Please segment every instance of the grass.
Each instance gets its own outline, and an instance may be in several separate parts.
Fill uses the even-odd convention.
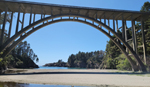
[[[150,77],[150,73],[146,73],[148,74],[131,74],[129,75],[133,75],[145,77]]]
[[[132,71],[122,70],[112,71],[114,70],[110,71],[111,72],[113,72],[117,74],[125,74],[138,76],[146,77],[150,77],[150,73],[145,73],[141,71],[135,71],[137,72]]]

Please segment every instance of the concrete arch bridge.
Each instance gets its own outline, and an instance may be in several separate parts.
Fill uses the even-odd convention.
[[[2,58],[6,57],[15,47],[18,44],[24,39],[28,36],[32,34],[34,32],[43,27],[57,22],[66,21],[74,21],[83,23],[91,26],[97,29],[103,33],[113,41],[124,54],[130,63],[132,67],[132,70],[136,71],[137,70],[146,71],[146,66],[145,68],[144,62],[146,65],[146,53],[145,40],[145,36],[144,31],[147,29],[144,29],[144,21],[149,18],[148,17],[150,13],[146,13],[135,11],[126,11],[124,10],[106,9],[97,8],[83,7],[72,6],[58,5],[41,3],[17,1],[9,1],[5,0],[7,1],[0,1],[0,13],[4,13],[4,17],[1,35],[0,42],[0,52],[4,52],[1,55]],[[141,61],[137,53],[137,49],[138,47],[136,37],[135,21],[140,21],[141,23],[142,41],[143,44],[139,47],[143,47],[144,63]],[[8,37],[6,41],[4,41],[4,32],[6,27],[7,15],[8,11],[11,15],[9,22]],[[12,24],[13,14],[17,12],[17,18],[15,30],[15,34],[14,35],[10,35],[12,30]],[[126,22],[128,21],[132,22],[131,23],[132,33],[132,38],[128,40],[127,33],[127,27]],[[26,15],[30,14],[29,20],[29,24],[26,26],[24,26],[24,20]],[[118,33],[118,29],[122,29],[122,35],[121,37]],[[131,40],[133,44],[132,48],[128,43],[129,40]],[[122,26],[121,28],[118,27],[118,22],[121,22]],[[39,14],[41,16],[39,20],[35,20],[37,16],[37,14],[39,18]],[[136,59],[137,64],[134,64],[133,59],[131,57],[132,55],[135,61]],[[20,29],[19,24],[21,24],[21,28]],[[114,34],[115,38],[111,36],[113,36]],[[120,45],[119,41],[120,42],[122,43]],[[113,25],[112,27],[109,25]]]

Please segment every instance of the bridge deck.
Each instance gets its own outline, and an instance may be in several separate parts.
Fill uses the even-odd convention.
[[[150,14],[150,13],[145,13],[137,11],[129,11],[123,10],[107,9],[96,8],[86,7],[71,6],[63,5],[50,4],[44,3],[29,2],[23,1],[11,1],[5,0],[3,1],[4,0],[0,1],[0,11],[5,11],[5,7],[7,6],[9,11],[18,12],[18,8],[20,5],[21,9],[21,12],[30,13],[31,11],[31,6],[32,8],[32,12],[36,14],[41,14],[43,10],[43,14],[47,15],[51,15],[51,14],[55,15],[60,14],[66,14],[64,13],[69,14],[67,13],[76,14],[84,15],[94,18],[98,17],[97,18],[105,19],[103,18],[109,19],[113,19],[113,18],[118,20],[122,20],[122,14],[125,20],[131,20],[131,15],[133,15],[133,19],[137,21],[140,21],[140,17],[143,16],[143,19],[147,19],[147,18]]]

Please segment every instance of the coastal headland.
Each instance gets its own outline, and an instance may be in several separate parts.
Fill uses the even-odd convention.
[[[86,86],[98,86],[119,87],[149,87],[150,85],[150,78],[148,73],[147,77],[145,74],[138,74],[140,73],[132,74],[134,73],[129,71],[125,72],[124,72],[116,70],[108,70],[90,69],[71,69],[63,70],[45,69],[24,69],[23,72],[16,73],[12,74],[8,74],[0,75],[0,81],[3,82],[11,82],[26,83],[43,84],[60,85],[69,85]],[[12,69],[15,70],[22,70],[20,69]]]

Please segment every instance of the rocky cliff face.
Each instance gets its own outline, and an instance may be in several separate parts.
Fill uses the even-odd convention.
[[[35,64],[33,60],[32,60],[28,57],[24,58],[18,58],[23,62],[17,65],[18,66],[12,66],[15,68],[39,68],[39,66]]]

